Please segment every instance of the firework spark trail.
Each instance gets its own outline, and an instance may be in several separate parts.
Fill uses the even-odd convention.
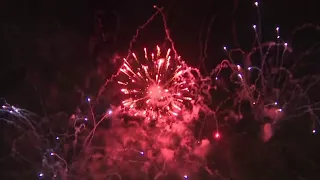
[[[53,131],[47,118],[42,118],[30,111],[13,106],[5,102],[0,109],[1,118],[0,119],[10,125],[14,126],[18,130],[13,133],[15,135],[19,134],[19,136],[14,139],[11,146],[11,152],[8,158],[20,159],[34,165],[33,168],[38,166],[41,167],[38,174],[39,178],[58,178],[67,179],[68,168],[68,162],[64,158],[65,154],[61,150],[61,145],[66,145],[67,138],[74,137],[73,145],[74,153],[75,155],[75,147],[78,143],[79,134],[85,129],[85,123],[88,118],[80,117],[71,117],[74,121],[73,127],[74,129],[74,134],[70,134],[67,132],[60,134]],[[38,163],[38,156],[42,157],[42,161]],[[54,116],[49,118],[49,119],[55,121]],[[35,153],[29,158],[31,152]],[[35,161],[33,155],[37,157]],[[28,148],[27,152],[24,148]],[[58,115],[58,118],[63,118]],[[8,138],[10,138],[9,134]]]
[[[160,9],[158,9],[144,24],[137,28],[136,33],[133,37],[129,44],[127,59],[131,54],[132,48],[134,43],[135,43],[138,38],[140,31],[143,29],[152,22],[155,17],[159,14],[160,10],[162,10],[162,8]],[[113,76],[109,79],[107,79],[102,87],[99,91],[97,97],[99,98],[105,89],[106,86],[111,82],[119,75],[120,71],[117,72],[119,73],[112,75]]]
[[[8,123],[13,125],[16,127],[18,127],[22,130],[26,128],[30,128],[34,131],[36,131],[37,128],[35,127],[36,123],[34,120],[35,118],[39,118],[37,115],[31,112],[24,109],[21,109],[14,106],[12,106],[6,103],[4,106],[3,104],[1,109],[0,107],[0,113],[5,113],[9,115],[11,117],[7,119],[3,118],[1,118],[1,119]],[[27,125],[24,128],[21,125]],[[22,124],[20,125],[18,124]]]
[[[262,77],[267,78],[265,74],[265,72],[267,71],[263,64],[262,66],[261,64],[262,68],[254,66],[250,66],[244,69],[239,65],[232,63],[233,62],[232,58],[230,63],[227,59],[223,61],[211,72],[210,76],[216,76],[216,80],[218,80],[219,75],[222,70],[222,69],[229,68],[232,70],[230,77],[231,82],[239,83],[242,84],[243,90],[248,92],[243,94],[245,94],[250,95],[246,97],[242,97],[242,98],[250,100],[251,104],[256,104],[259,100],[259,98],[254,98],[253,94],[257,88],[260,88],[259,92],[262,93],[266,92],[266,88],[270,88],[271,87],[266,87],[266,83]],[[242,49],[232,49],[228,52],[228,56],[230,59],[232,55],[231,54],[235,52],[241,52],[241,54],[247,54],[242,58],[246,61],[252,61],[252,55],[258,51],[259,51],[265,47],[267,47],[267,53],[263,54],[263,58],[262,63],[265,64],[266,54],[269,54],[268,53],[272,47],[277,46],[284,46],[286,50],[287,46],[288,45],[278,44],[277,44],[273,42],[268,42],[266,43],[260,44],[259,46],[252,48],[252,49],[249,53],[245,53]],[[258,70],[258,75],[252,83],[251,80],[245,75],[247,75],[253,70]],[[271,67],[273,68],[277,68],[279,72],[280,71],[285,71],[289,78],[293,77],[289,70],[283,67]],[[263,81],[261,86],[259,86],[258,81],[262,80]],[[232,75],[236,75],[239,79],[234,79]],[[246,64],[252,64],[252,62],[248,63]],[[284,51],[283,54],[285,53],[287,51]],[[283,58],[280,60],[283,61]],[[259,94],[258,97],[260,97]],[[251,88],[254,87],[253,89]]]
[[[206,75],[210,73],[207,72],[207,68],[206,70],[204,61],[208,58],[207,51],[210,34],[213,23],[216,17],[217,16],[212,16],[212,17],[208,26],[206,34],[206,38],[204,43],[202,43],[201,38],[202,37],[201,34],[202,34],[201,32],[199,36],[200,52],[200,56],[199,58],[200,62],[198,66],[199,70],[202,65],[204,72],[205,70]],[[203,23],[200,29],[201,29],[202,32],[202,28],[204,24],[205,23]]]
[[[174,42],[172,38],[171,39],[170,31],[168,27],[166,17],[163,12],[163,10],[162,12],[163,8],[159,8],[156,6],[153,7],[155,8],[161,13],[163,21],[165,33],[166,33],[166,37],[170,42],[173,50],[175,54],[175,58],[178,58],[178,54],[175,48]]]
[[[131,54],[132,49],[133,45],[136,41],[138,38],[140,31],[143,29],[152,22],[155,17],[160,13],[162,13],[162,9],[164,8],[157,8],[157,6],[155,6],[153,7],[157,9],[157,10],[144,24],[137,28],[136,33],[133,37],[129,44],[128,54],[126,59],[128,59],[128,58]]]
[[[42,164],[43,168],[52,169],[49,171],[56,171],[59,167],[59,162],[52,163],[48,161],[48,156],[54,156],[58,157],[62,161],[63,161],[65,166],[65,170],[67,170],[67,162],[55,152],[50,155],[46,152],[52,152],[52,149],[45,149],[47,148],[45,144],[49,143],[50,140],[46,139],[46,134],[43,133],[42,125],[42,121],[37,121],[43,119],[30,111],[24,109],[18,108],[7,103],[5,103],[0,110],[0,113],[3,118],[0,118],[2,120],[8,124],[13,126],[17,129],[15,136],[11,145],[11,152],[8,158],[20,159],[36,166],[41,166],[39,162],[35,161],[33,155],[31,158],[29,153],[34,153],[36,157],[39,155],[43,157]],[[43,177],[43,172],[38,175]],[[24,148],[29,148],[26,152]],[[19,137],[15,137],[18,133]],[[56,137],[56,141],[60,138]],[[29,146],[31,144],[34,146]],[[10,135],[7,137],[10,138]],[[27,144],[24,143],[27,142]]]
[[[223,69],[231,69],[232,72],[229,77],[230,81],[241,85],[237,92],[239,94],[237,99],[241,102],[244,100],[249,100],[251,106],[256,119],[260,121],[266,117],[271,119],[273,123],[279,123],[280,121],[287,120],[308,114],[315,121],[312,123],[319,123],[319,119],[315,112],[317,109],[317,102],[311,101],[307,94],[310,89],[314,88],[320,78],[315,77],[305,76],[301,78],[296,78],[294,74],[299,62],[302,57],[299,57],[298,61],[294,61],[292,66],[288,67],[284,66],[288,54],[292,53],[292,49],[287,43],[280,40],[279,27],[276,27],[277,42],[271,42],[261,43],[256,30],[258,28],[255,24],[253,27],[256,35],[257,46],[253,47],[249,53],[244,52],[241,48],[228,50],[225,46],[224,49],[227,53],[229,60],[224,60],[214,69],[212,71],[210,75],[218,81],[224,77],[219,77],[220,73]],[[243,59],[244,69],[238,64],[234,64],[231,53],[240,52]],[[228,98],[218,106],[219,107],[232,99]],[[260,55],[260,59],[255,59],[254,55],[258,53]],[[310,54],[314,46],[303,55]],[[270,132],[265,140],[271,138]],[[269,124],[265,124],[266,129],[270,128]],[[301,86],[306,82],[308,86]],[[217,107],[216,112],[220,111]],[[316,132],[313,128],[312,133]],[[252,74],[254,71],[257,75]],[[241,115],[241,111],[237,112]],[[313,83],[308,83],[309,80]]]

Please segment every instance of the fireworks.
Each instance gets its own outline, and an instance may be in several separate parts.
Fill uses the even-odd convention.
[[[171,49],[168,49],[164,54],[161,50],[158,45],[156,53],[148,54],[146,47],[144,50],[144,57],[140,58],[134,53],[127,59],[123,59],[124,63],[120,69],[121,74],[118,78],[118,83],[122,86],[121,91],[124,95],[126,99],[121,102],[126,112],[133,116],[137,116],[145,118],[146,120],[159,119],[157,120],[164,119],[169,116],[178,116],[182,110],[186,110],[191,107],[192,102],[194,101],[195,91],[195,82],[196,78],[192,72],[193,69],[189,67],[181,60],[179,56],[172,54]]]
[[[96,108],[100,105],[94,96],[86,99],[86,106],[89,110],[79,111],[69,119],[74,130],[70,133],[52,133],[50,124],[51,142],[46,144],[41,144],[40,150],[43,156],[42,165],[37,175],[44,180],[48,177],[66,179],[70,177],[77,179],[154,179],[163,178],[176,179],[203,178],[197,174],[204,169],[211,179],[218,175],[207,160],[215,141],[229,140],[227,133],[223,134],[225,127],[231,125],[227,119],[231,116],[238,120],[245,119],[241,107],[245,101],[249,104],[250,113],[255,115],[252,119],[262,122],[263,140],[267,141],[272,138],[276,123],[286,118],[291,118],[288,114],[297,115],[299,109],[315,116],[306,94],[306,90],[302,88],[300,79],[294,79],[291,73],[292,69],[283,65],[287,54],[291,51],[290,44],[281,41],[279,33],[279,27],[276,27],[275,42],[261,43],[261,23],[252,26],[255,33],[255,47],[248,53],[238,49],[222,48],[228,55],[228,60],[224,60],[206,77],[202,76],[199,69],[188,66],[177,54],[173,41],[170,37],[162,9],[155,7],[158,11],[143,26],[139,27],[136,34],[130,44],[129,55],[123,59],[123,63],[117,72],[111,78],[106,81],[104,88],[110,83],[117,84],[114,90],[121,93],[120,97],[121,103],[110,102],[110,110],[103,106],[104,110],[102,114],[97,113]],[[171,44],[171,48],[167,49],[159,46],[149,52],[147,48],[143,49],[142,53],[131,53],[132,45],[137,39],[139,30],[145,27],[159,13],[163,16],[166,35]],[[30,130],[37,135],[39,144],[42,138],[46,138],[48,134],[36,130],[44,128],[31,119],[31,113],[5,103],[0,111],[10,118],[4,120],[22,130]],[[226,91],[228,97],[220,102],[211,102],[212,89],[222,92]],[[237,59],[237,65],[232,58],[234,52],[241,52],[243,59]],[[111,122],[109,127],[101,125],[105,121]],[[305,106],[301,106],[303,98],[308,100]],[[136,123],[135,119],[144,119],[143,123]],[[219,132],[218,118],[222,123]],[[170,178],[170,175],[178,175],[179,178]],[[150,122],[155,122],[155,126],[148,126]],[[212,78],[216,80],[213,88]],[[258,1],[253,4],[258,8]],[[317,133],[314,128],[311,133]],[[201,131],[207,131],[205,136]],[[209,58],[204,54],[203,59]],[[226,68],[228,72],[221,72]],[[221,106],[228,103],[227,107]]]

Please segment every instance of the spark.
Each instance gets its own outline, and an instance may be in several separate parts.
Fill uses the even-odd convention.
[[[225,46],[222,48],[226,51],[227,51],[227,47]]]
[[[237,69],[240,71],[241,70],[241,66],[239,65],[237,65]]]
[[[217,131],[214,135],[215,138],[218,139],[221,137],[220,133],[218,132]]]

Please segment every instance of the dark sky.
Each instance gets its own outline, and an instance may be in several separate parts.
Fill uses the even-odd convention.
[[[20,31],[15,33],[26,35],[36,31],[43,36],[48,35],[54,32],[54,26],[67,26],[76,34],[80,33],[85,35],[90,34],[93,27],[94,13],[98,10],[104,11],[106,21],[104,25],[110,30],[115,24],[115,18],[111,12],[115,12],[119,17],[120,23],[120,29],[118,34],[121,46],[125,46],[134,33],[135,29],[151,16],[156,11],[151,7],[156,4],[165,7],[165,11],[168,18],[169,26],[182,54],[187,58],[193,59],[197,57],[198,43],[198,38],[203,24],[204,31],[206,31],[212,16],[217,17],[212,25],[210,44],[214,47],[210,48],[215,51],[225,44],[234,44],[232,27],[234,22],[236,25],[238,37],[245,42],[246,36],[250,35],[252,31],[252,24],[256,24],[258,20],[257,12],[252,0],[231,0],[204,0],[200,1],[164,0],[158,1],[146,0],[132,1],[128,0],[110,1],[76,1],[72,0],[66,1],[58,0],[36,1],[24,0],[14,1],[1,1],[2,29],[6,29],[6,25],[10,24],[12,26],[19,27]],[[296,27],[306,23],[319,23],[319,13],[317,7],[316,0],[295,1],[283,0],[281,1],[271,0],[260,2],[260,9],[261,19],[263,26],[263,34],[270,37],[274,31],[275,26],[280,25],[281,29],[282,35],[288,39],[293,29]],[[141,41],[162,41],[163,31],[161,19],[157,17],[156,21],[143,31],[143,36]]]

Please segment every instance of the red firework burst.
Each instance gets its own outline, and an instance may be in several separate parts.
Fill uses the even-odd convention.
[[[171,49],[167,49],[166,53],[162,53],[159,46],[157,46],[157,51],[148,55],[146,48],[144,48],[144,57],[140,58],[134,53],[127,59],[125,59],[120,71],[118,82],[122,87],[121,92],[125,94],[125,100],[121,102],[125,111],[131,115],[143,117],[148,120],[155,119],[164,119],[169,116],[178,116],[180,112],[189,106],[194,98],[193,98],[191,90],[195,83],[195,79],[191,72],[192,68],[188,67],[180,58],[180,56],[171,55]]]

